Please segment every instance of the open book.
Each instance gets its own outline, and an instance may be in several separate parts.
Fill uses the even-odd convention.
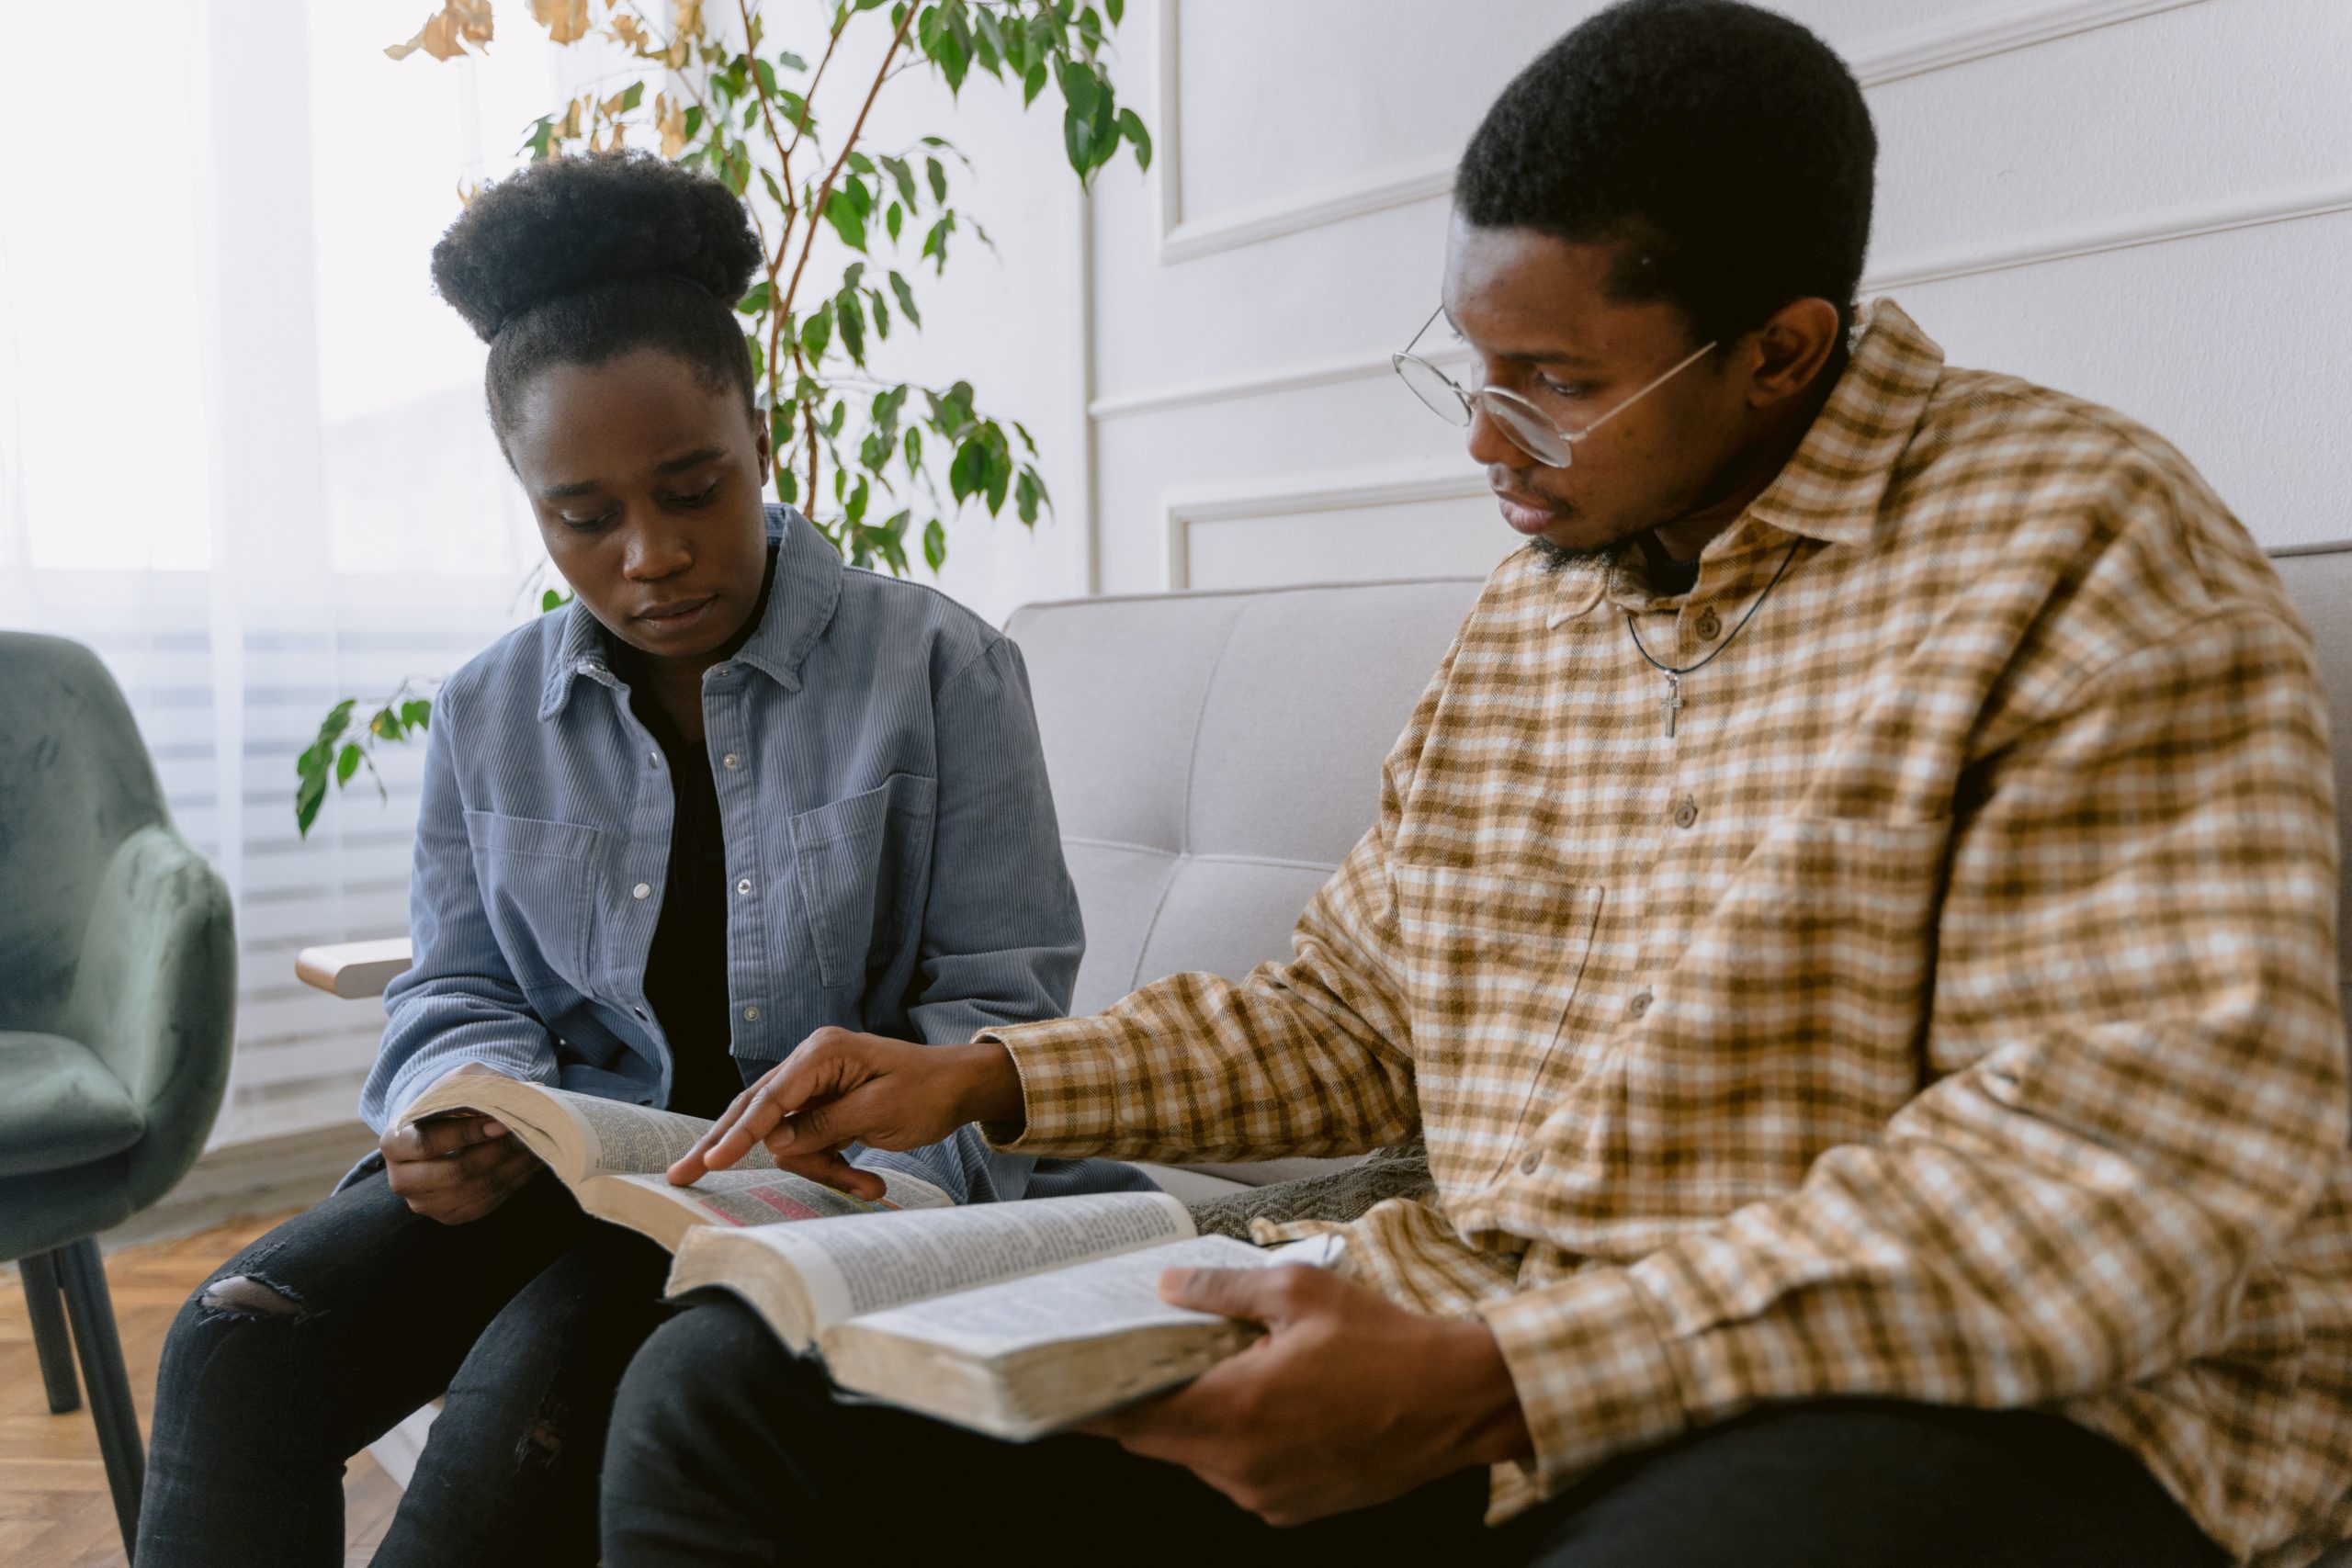
[[[687,1234],[700,1227],[770,1226],[780,1222],[878,1213],[896,1209],[953,1208],[953,1200],[938,1188],[899,1171],[875,1171],[887,1183],[884,1200],[870,1202],[777,1168],[765,1147],[755,1144],[738,1168],[707,1174],[691,1187],[673,1187],[662,1173],[712,1125],[703,1119],[517,1080],[492,1073],[458,1071],[445,1075],[409,1105],[399,1119],[403,1125],[455,1111],[470,1111],[496,1117],[567,1185],[588,1213],[640,1232],[674,1252]]]
[[[715,1286],[742,1296],[795,1352],[819,1354],[838,1387],[1006,1438],[1032,1438],[1191,1379],[1258,1337],[1257,1326],[1163,1303],[1156,1290],[1167,1267],[1255,1268],[1287,1262],[1329,1263],[1339,1256],[1337,1237],[1322,1237],[1269,1252],[1227,1237],[1197,1235],[1184,1205],[1166,1193],[1116,1193],[826,1220],[813,1224],[695,1232],[680,1246],[668,1285],[672,1295]]]

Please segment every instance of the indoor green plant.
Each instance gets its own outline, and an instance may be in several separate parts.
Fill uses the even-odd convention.
[[[600,85],[533,122],[523,143],[534,159],[639,144],[723,178],[749,205],[767,260],[739,306],[774,441],[775,497],[799,506],[853,564],[906,573],[911,536],[934,571],[947,554],[944,520],[974,502],[997,516],[1008,502],[1025,525],[1050,504],[1032,438],[1019,422],[990,417],[967,380],[938,388],[877,379],[865,372],[868,342],[922,320],[910,270],[944,271],[955,237],[987,233],[950,200],[956,148],[935,134],[887,151],[865,142],[868,113],[895,75],[925,65],[958,93],[975,69],[1033,102],[1050,86],[1062,99],[1062,152],[1081,181],[1129,145],[1140,167],[1151,155],[1148,131],[1133,109],[1121,107],[1098,54],[1124,14],[1124,0],[824,0],[810,19],[822,33],[797,51],[782,46],[757,0],[734,0],[727,29],[707,25],[708,0],[673,0],[660,26],[633,0],[529,0],[534,17],[560,45],[599,34],[620,46],[646,74]],[[430,692],[405,685],[362,719],[356,697],[336,703],[297,762],[296,822],[306,835],[332,784],[348,784],[379,743],[405,741],[430,723]],[[878,64],[842,101],[855,107],[838,135],[819,121],[813,104],[850,28],[891,28]],[[491,0],[447,0],[410,39],[386,51],[448,60],[493,40]],[[820,233],[833,235],[849,254],[837,277],[810,269]],[[542,610],[564,602],[548,588]]]

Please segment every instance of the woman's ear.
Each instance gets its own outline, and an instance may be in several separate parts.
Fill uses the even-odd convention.
[[[1751,407],[1765,409],[1804,392],[1833,360],[1842,334],[1838,310],[1826,299],[1805,297],[1781,307],[1754,334],[1758,357],[1752,377],[1748,399]]]

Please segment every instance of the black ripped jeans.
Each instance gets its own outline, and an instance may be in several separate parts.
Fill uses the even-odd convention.
[[[659,1300],[668,1256],[650,1240],[586,1217],[561,1186],[544,1173],[485,1219],[453,1227],[413,1214],[376,1173],[271,1232],[218,1269],[213,1280],[241,1275],[267,1288],[254,1297],[290,1311],[208,1304],[200,1289],[181,1311],[164,1347],[137,1561],[160,1567],[341,1564],[344,1552],[343,1475],[346,1461],[434,1396],[447,1393],[413,1480],[374,1562],[379,1566],[595,1562],[596,1483],[614,1390],[635,1348],[668,1314]]]

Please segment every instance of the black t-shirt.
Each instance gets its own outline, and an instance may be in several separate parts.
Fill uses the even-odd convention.
[[[632,710],[663,750],[673,792],[673,823],[663,897],[649,953],[643,985],[646,998],[668,1041],[673,1062],[669,1110],[715,1119],[745,1085],[732,1055],[727,955],[729,909],[726,848],[712,766],[705,742],[688,739],[666,716],[640,678],[643,657],[607,631],[605,637],[614,670],[630,685]],[[730,658],[758,627],[768,600],[765,585],[760,600],[741,631],[719,652]],[[776,552],[771,544],[766,583],[773,584]]]

